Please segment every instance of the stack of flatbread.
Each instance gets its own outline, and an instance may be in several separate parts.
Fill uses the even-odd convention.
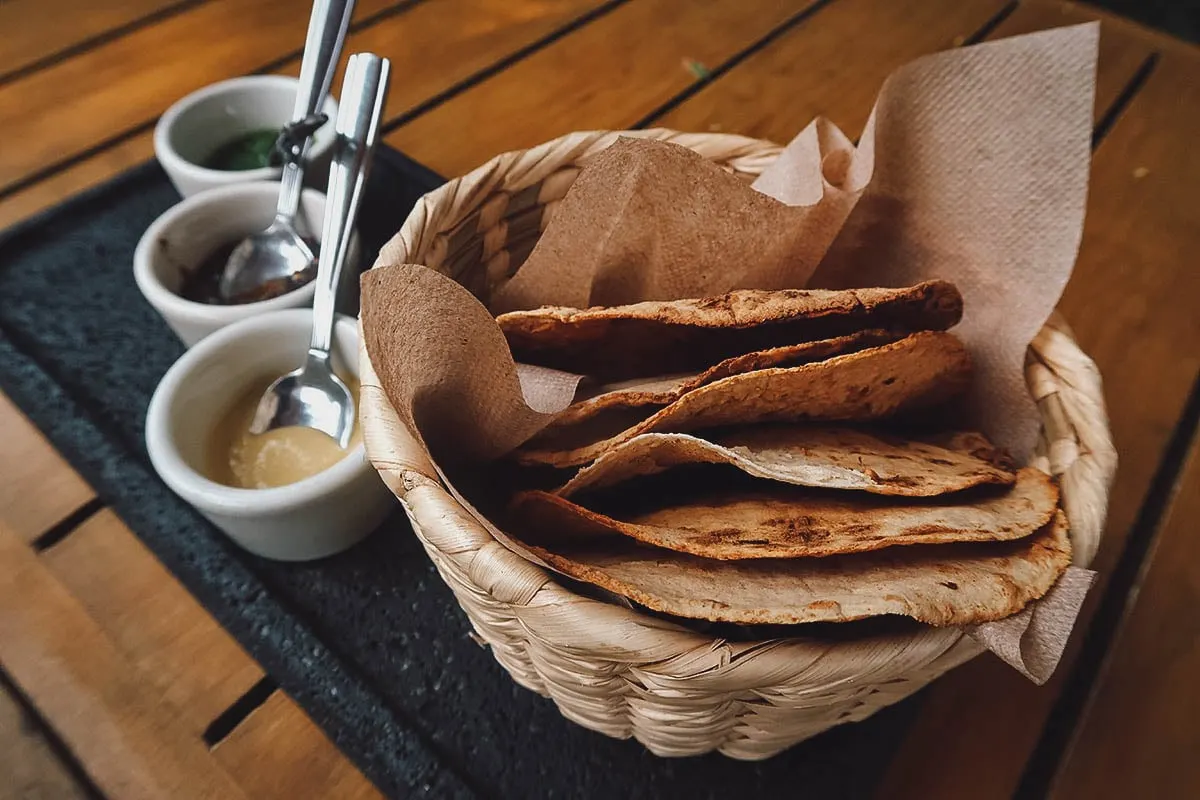
[[[933,281],[902,289],[736,291],[719,297],[584,309],[553,307],[507,313],[497,318],[517,361],[587,375],[574,403],[512,456],[522,466],[556,469],[552,488],[518,492],[508,509],[508,529],[560,572],[664,613],[710,621],[760,624],[844,621],[894,613],[939,626],[1003,619],[1044,595],[1070,563],[1070,545],[1055,483],[1036,468],[1018,468],[982,435],[946,425],[970,380],[971,359],[950,330],[962,316],[962,297],[951,283]]]

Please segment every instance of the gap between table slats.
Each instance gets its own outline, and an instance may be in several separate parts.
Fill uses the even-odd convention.
[[[250,796],[286,798],[320,788],[322,794],[359,798],[378,797],[378,793],[293,702],[257,666],[96,497],[29,542],[46,574],[42,582],[58,580],[72,601],[49,601],[53,614],[44,630],[83,625],[85,642],[96,635],[85,658],[72,661],[82,684],[93,682],[89,653],[98,647],[115,649],[127,679],[139,686],[138,707],[127,710],[128,698],[102,719],[89,721],[99,731],[113,724],[127,735],[125,716],[147,714],[139,705],[147,698],[172,705],[171,728],[214,750],[216,757]],[[138,781],[125,772],[142,770],[137,760],[94,764],[99,745],[92,740],[93,727],[78,727],[62,713],[74,714],[104,694],[109,683],[97,684],[69,710],[48,701],[43,679],[31,676],[24,661],[9,650],[9,661],[16,657],[18,695],[40,719],[37,709],[51,718],[47,725],[52,746],[86,791],[97,794],[93,779],[109,791],[134,791]],[[39,647],[19,626],[6,645],[20,654]],[[4,614],[19,616],[31,610],[5,604]],[[5,568],[20,567],[20,558],[6,559]],[[39,444],[48,455],[57,456],[40,436]],[[64,744],[57,729],[62,728],[71,745]],[[81,608],[88,621],[77,618]],[[142,721],[128,722],[137,729]]]
[[[0,30],[20,30],[20,35],[7,37],[0,44],[0,86],[9,83],[182,12],[208,0],[134,0],[117,4],[72,0],[8,0],[0,3]]]
[[[499,69],[503,69],[601,17],[628,0],[569,0],[551,5],[497,0],[442,0],[436,3],[403,2],[355,24],[346,44],[346,52],[369,50],[391,58],[394,73],[406,77],[392,82],[388,95],[389,120],[404,119],[428,110],[467,89]],[[152,129],[158,115],[176,96],[161,100],[150,115],[99,143],[92,142],[85,149],[11,188],[0,189],[0,227],[19,221],[71,194],[142,162],[153,155]],[[260,66],[259,72],[299,73],[299,50]],[[441,47],[432,51],[412,44],[437,38]],[[446,28],[446,18],[470,20],[472,24]],[[232,76],[224,65],[221,74],[210,75],[205,80],[217,80]],[[180,97],[187,92],[181,87],[177,92]],[[333,85],[340,86],[341,72]]]
[[[0,120],[11,140],[20,140],[24,146],[0,151],[0,200],[153,127],[158,115],[179,98],[209,83],[243,74],[270,72],[301,56],[308,15],[295,15],[290,0],[264,0],[248,5],[235,5],[237,0],[213,0],[183,13],[0,88]],[[425,0],[363,0],[356,5],[352,32],[410,9]],[[186,60],[163,62],[164,51]],[[229,30],[226,36],[215,36],[216,30]]]
[[[1111,582],[1130,586],[1121,597],[1110,591],[1097,615],[1097,621],[1082,647],[1079,670],[1090,668],[1097,674],[1086,676],[1090,694],[1065,692],[1054,713],[1079,714],[1079,723],[1060,732],[1051,721],[1019,786],[1018,797],[1052,796],[1066,800],[1102,797],[1150,797],[1179,798],[1200,796],[1200,764],[1195,757],[1200,735],[1200,695],[1194,688],[1195,675],[1200,674],[1200,620],[1194,611],[1200,600],[1200,537],[1196,536],[1196,520],[1200,513],[1200,440],[1195,431],[1200,412],[1200,379],[1193,388],[1187,414],[1172,443],[1170,461],[1160,470],[1161,482],[1155,482],[1160,507],[1145,507],[1148,536],[1137,538],[1137,553],[1127,553]],[[1044,759],[1044,768],[1039,768],[1042,750],[1064,752],[1061,760]]]
[[[928,690],[920,717],[896,757],[879,793],[881,797],[957,797],[968,791],[982,797],[1010,797],[1020,786],[1037,795],[1053,772],[1062,741],[1078,723],[1079,703],[1068,698],[1089,695],[1096,672],[1076,656],[1098,606],[1124,603],[1125,584],[1107,582],[1125,552],[1135,558],[1146,533],[1139,533],[1137,518],[1146,515],[1156,496],[1155,485],[1174,476],[1154,479],[1164,464],[1173,471],[1170,438],[1184,414],[1200,357],[1200,331],[1184,298],[1196,296],[1195,278],[1179,269],[1198,242],[1195,223],[1181,213],[1199,176],[1186,171],[1189,126],[1172,110],[1187,87],[1185,64],[1200,65],[1195,54],[1170,48],[1171,70],[1154,61],[1159,36],[1142,37],[1135,27],[1095,11],[1064,4],[1023,3],[1023,8],[1048,20],[1065,16],[1103,18],[1100,86],[1115,84],[1114,63],[1126,77],[1118,98],[1124,113],[1101,113],[1088,216],[1076,272],[1060,306],[1085,350],[1095,358],[1104,376],[1113,431],[1122,461],[1111,497],[1108,531],[1094,566],[1101,574],[1080,617],[1080,624],[1056,675],[1045,687],[1033,687],[993,659],[980,659],[946,676]],[[1100,622],[1093,642],[1110,639]],[[1072,677],[1084,682],[1071,687]]]

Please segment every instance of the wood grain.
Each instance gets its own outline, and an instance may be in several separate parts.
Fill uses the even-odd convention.
[[[871,111],[878,90],[889,73],[920,55],[950,48],[977,31],[1004,6],[1004,0],[928,0],[918,3],[897,3],[892,0],[840,0],[810,17],[653,124],[685,131],[728,131],[783,143],[788,141],[816,116],[826,116],[852,138],[857,138]]]
[[[294,0],[260,0],[250,3],[233,0],[213,0],[16,81],[0,87],[0,126],[9,142],[20,141],[22,146],[0,148],[0,191],[42,169],[153,120],[179,98],[207,84],[263,68],[275,58],[301,50],[308,22],[308,12],[299,12]],[[358,0],[355,15],[358,20],[393,4],[398,0]]]
[[[30,539],[93,495],[8,402],[0,398],[0,515],[17,533],[0,533],[0,661],[35,697],[113,796],[186,796],[185,788],[224,792],[232,775],[249,796],[374,796],[374,792],[291,700],[277,692],[209,755],[196,751],[195,722],[206,699],[202,676],[190,675],[183,657],[206,660],[209,633],[181,635],[153,619],[161,604],[193,631],[213,624],[183,592],[114,518],[99,518],[37,559],[16,539]],[[1024,0],[992,38],[1096,18],[1103,19],[1097,110],[1110,105],[1151,50],[1165,53],[1156,71],[1096,154],[1089,216],[1078,268],[1061,306],[1104,374],[1123,469],[1113,493],[1109,532],[1097,563],[1104,576],[1115,562],[1200,362],[1200,328],[1191,306],[1200,286],[1190,264],[1200,244],[1193,194],[1200,172],[1192,143],[1200,102],[1196,50],[1084,6]],[[449,174],[460,173],[502,150],[534,144],[573,128],[627,126],[695,82],[685,58],[713,67],[764,34],[805,3],[695,4],[634,0],[402,127],[388,140]],[[279,13],[281,0],[212,1],[61,64],[0,88],[0,119],[20,113],[22,146],[0,149],[0,185],[149,120],[197,85],[254,68],[301,45],[307,14]],[[1186,682],[1195,671],[1195,519],[1196,456],[1147,577],[1056,786],[1063,797],[1195,794],[1196,708]],[[735,130],[785,140],[817,112],[857,134],[884,74],[915,55],[952,45],[1000,6],[999,2],[835,0],[660,120],[678,128]],[[1040,690],[988,656],[935,684],[879,795],[886,797],[1011,797],[1075,655],[1073,647],[1054,681]],[[358,33],[348,49],[373,49],[397,62],[388,112],[402,113],[575,16],[595,2],[432,0]],[[151,156],[149,133],[137,135],[0,202],[0,226]],[[238,20],[275,8],[274,28],[250,47]],[[222,702],[251,674],[236,668],[211,686]],[[224,768],[194,781],[189,770],[213,770],[213,758]],[[32,1],[8,0],[3,11]]]
[[[1200,365],[1200,320],[1187,298],[1200,297],[1200,276],[1188,266],[1200,246],[1200,222],[1193,199],[1200,168],[1193,141],[1200,107],[1200,87],[1194,82],[1200,63],[1189,51],[1168,52],[1094,155],[1088,215],[1076,271],[1060,305],[1084,350],[1094,357],[1103,375],[1112,428],[1121,462],[1110,500],[1108,529],[1093,567],[1101,573],[1080,616],[1081,621],[1054,678],[1044,687],[1036,687],[993,658],[983,657],[945,676],[929,692],[917,723],[899,751],[880,792],[880,797],[1009,797],[1018,782],[1076,654],[1081,632],[1103,591],[1105,580],[1118,557]]]
[[[262,670],[110,510],[102,510],[40,556],[48,569],[80,602],[125,659],[139,669],[181,712],[187,729],[198,737],[209,723],[244,694],[263,676]]]
[[[239,783],[250,797],[287,799],[305,797],[345,800],[366,800],[380,797],[378,790],[347,760],[293,701],[277,690],[264,704],[253,712],[233,731],[213,749],[214,756]]]
[[[1110,11],[1106,11],[1097,4],[1072,0],[1019,0],[1027,4],[1049,8],[1056,8],[1069,16],[1079,15],[1083,17],[1098,19],[1102,22],[1102,31],[1109,28],[1123,39],[1132,39],[1157,52],[1172,52],[1184,54],[1200,55],[1200,45],[1176,37]]]
[[[992,40],[1070,25],[1099,21],[1101,25],[1098,62],[1104,67],[1097,73],[1095,106],[1098,117],[1114,103],[1132,76],[1155,47],[1159,37],[1151,36],[1122,19],[1089,6],[1053,0],[1034,0],[1022,4],[987,37]]]
[[[122,26],[128,25],[152,13],[177,5],[181,0],[8,0],[0,3],[0,30],[6,33],[0,37],[0,75],[22,68]]]
[[[392,59],[394,80],[390,84],[386,114],[393,119],[546,35],[599,5],[602,0],[565,0],[549,3],[539,0],[506,3],[500,0],[443,0],[425,3],[350,35],[345,51],[371,51]],[[111,146],[85,160],[8,197],[0,199],[0,229],[31,216],[96,183],[108,179],[154,156],[152,134],[148,131]],[[283,74],[299,74],[299,59],[294,59],[277,71]],[[447,26],[446,19],[461,20],[461,24]],[[342,78],[340,71],[333,85],[339,88]]]
[[[680,3],[675,0],[638,0],[622,6],[387,135],[385,141],[446,176],[460,175],[503,151],[531,146],[574,130],[626,128],[698,80],[688,66],[689,60],[712,68],[748,46],[814,0],[743,0],[739,2]]]
[[[100,152],[87,159],[11,195],[0,198],[0,231],[61,202],[70,196],[111,178],[154,157],[152,131],[146,131]]]
[[[133,665],[124,659],[83,608],[38,560],[30,548],[10,530],[0,526],[0,665],[36,706],[84,766],[90,778],[105,795],[116,798],[238,798],[246,796],[228,774],[220,768],[199,739],[182,726],[178,709],[158,694]]]
[[[0,479],[0,522],[25,541],[31,541],[94,497],[93,491],[62,458],[8,398],[0,393]]]
[[[419,5],[402,16],[371,27],[352,37],[347,52],[370,51],[391,59],[393,78],[389,86],[385,120],[395,119],[522,48],[541,39],[602,4],[603,0],[560,0],[548,3],[543,0],[441,0]],[[341,86],[345,67],[344,63],[335,79],[334,86]],[[299,64],[291,68],[291,74],[298,74]]]
[[[1200,797],[1200,694],[1195,685],[1200,668],[1200,548],[1196,527],[1200,514],[1200,439],[1193,442],[1189,462],[1177,487],[1175,501],[1157,539],[1139,588],[1131,595],[1128,614],[1109,653],[1108,662],[1082,718],[1075,742],[1063,763],[1052,794],[1061,800],[1107,797],[1150,797],[1173,798]]]
[[[4,779],[0,786],[0,800],[87,800],[88,796],[83,788],[55,753],[37,725],[6,687],[0,686],[0,774]]]

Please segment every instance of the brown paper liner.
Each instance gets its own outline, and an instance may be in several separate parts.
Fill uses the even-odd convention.
[[[1089,163],[1098,25],[1053,30],[936,54],[903,67],[886,80],[857,149],[828,121],[818,120],[801,132],[747,194],[716,169],[674,152],[668,160],[680,167],[663,171],[644,144],[614,148],[613,160],[624,167],[624,179],[594,179],[607,196],[608,214],[587,215],[587,169],[568,193],[542,239],[512,280],[497,284],[492,311],[539,303],[581,306],[718,294],[732,288],[902,286],[933,277],[954,281],[967,299],[963,322],[956,330],[979,364],[971,411],[989,437],[1025,458],[1030,452],[1039,419],[1023,378],[1025,351],[1055,305],[1070,275],[1081,235]],[[417,429],[437,460],[470,461],[497,457],[529,439],[571,401],[579,376],[516,366],[488,309],[455,283],[419,266],[381,264],[362,278],[364,343],[393,408]],[[972,635],[1036,682],[1048,677],[1062,651],[1092,574],[1073,567],[1048,596],[1012,618],[972,628]],[[502,542],[515,544],[456,492],[454,496]],[[745,236],[750,221],[770,222],[752,236]]]

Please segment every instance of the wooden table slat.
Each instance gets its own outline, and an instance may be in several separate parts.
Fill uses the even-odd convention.
[[[95,497],[93,492],[8,398],[0,393],[0,518],[0,522],[26,541],[31,541]]]
[[[574,130],[626,128],[699,80],[687,65],[690,60],[712,69],[756,41],[815,0],[742,0],[736,3],[679,3],[674,0],[638,0],[622,6],[387,135],[384,140],[446,176],[461,175],[503,151],[532,146]]]
[[[919,56],[955,46],[980,29],[1005,6],[1004,0],[925,0],[918,4],[897,3],[890,0],[838,0],[755,54],[654,124],[686,131],[727,131],[785,143],[817,116],[826,116],[853,139],[860,135],[882,83],[890,72]]]
[[[40,556],[46,567],[80,602],[126,660],[137,666],[172,703],[183,711],[189,731],[200,737],[207,725],[243,695],[264,675],[260,667],[169,573],[113,512],[104,509]]]
[[[397,16],[349,35],[345,52],[370,51],[387,56],[393,63],[393,77],[388,95],[387,116],[392,119],[437,96],[480,71],[548,35],[601,4],[601,0],[565,0],[551,4],[529,1],[498,3],[493,0],[444,0],[421,4]],[[153,156],[152,132],[147,131],[117,144],[26,189],[0,199],[0,230],[60,201],[65,196],[112,177]],[[147,105],[145,114],[156,116],[178,97],[171,96]],[[299,60],[295,58],[278,71],[283,74],[299,74]],[[460,26],[446,27],[447,16],[468,21]],[[227,77],[228,69],[218,75],[208,75],[210,80]],[[340,71],[334,82],[335,94],[342,80]],[[179,96],[196,87],[178,87]]]
[[[89,40],[106,35],[110,32],[137,22],[149,15],[182,5],[181,0],[74,0],[8,0],[0,3],[0,31],[6,32],[0,39],[0,77],[29,68],[69,49],[79,47]]]
[[[124,659],[82,607],[13,532],[0,525],[0,665],[31,700],[43,716],[53,721],[56,732],[82,763],[97,787],[110,798],[244,798],[242,790],[211,756],[201,740],[182,725],[179,710],[154,691],[135,666]]]
[[[1101,22],[1099,52],[1095,107],[1097,120],[1114,104],[1134,74],[1149,55],[1154,52],[1154,45],[1143,37],[1131,34],[1128,28],[1113,17],[1099,12],[1093,8],[1056,0],[1036,0],[1023,3],[987,37],[992,40],[1059,27],[1097,21]]]
[[[248,796],[258,798],[337,798],[341,800],[366,800],[380,797],[378,790],[346,759],[292,699],[277,690],[264,704],[253,712],[227,737],[217,744],[213,751],[214,756],[245,790]]]
[[[27,188],[5,197],[0,197],[0,231],[62,202],[69,197],[117,175],[153,157],[153,131],[146,131],[106,149]]]
[[[1149,566],[1131,599],[1132,606],[1110,651],[1109,660],[1077,730],[1077,738],[1062,765],[1053,793],[1060,800],[1108,797],[1200,798],[1200,691],[1195,687],[1200,668],[1200,545],[1196,522],[1200,519],[1200,441],[1196,439],[1170,514],[1158,535]]]
[[[1200,297],[1200,276],[1187,266],[1200,248],[1200,226],[1195,225],[1192,196],[1200,177],[1200,162],[1193,144],[1200,90],[1195,80],[1200,61],[1188,51],[1167,53],[1094,156],[1088,215],[1076,270],[1060,306],[1085,350],[1095,359],[1103,375],[1112,429],[1122,463],[1111,494],[1107,531],[1093,567],[1101,573],[1079,619],[1084,626],[1093,612],[1139,509],[1200,366],[1200,320],[1187,298]],[[1010,797],[1033,751],[1048,715],[1069,674],[1080,639],[1078,628],[1055,676],[1045,687],[1036,687],[993,658],[983,657],[945,676],[929,691],[921,716],[899,752],[880,797]]]
[[[1134,20],[1104,9],[1090,2],[1073,0],[1019,0],[1022,2],[1045,7],[1057,7],[1064,13],[1071,16],[1084,16],[1102,21],[1102,27],[1111,31],[1122,38],[1135,40],[1144,46],[1158,52],[1173,52],[1189,57],[1200,56],[1200,45],[1147,26]]]
[[[598,10],[607,0],[559,0],[549,4],[535,0],[512,0],[502,3],[491,0],[440,0],[420,4],[393,22],[370,27],[351,37],[346,52],[369,51],[390,58],[393,77],[389,86],[385,120],[394,120],[523,48],[546,37],[587,13]],[[334,81],[334,87],[340,87],[346,67],[344,62]],[[299,67],[298,63],[289,67],[288,74],[298,74]],[[447,19],[461,21],[458,25],[447,26]]]
[[[20,141],[22,146],[0,148],[0,191],[89,148],[152,121],[178,99],[207,84],[266,67],[272,61],[302,48],[310,14],[291,0],[260,0],[250,3],[233,0],[212,0],[102,45],[29,76],[0,87],[0,124],[9,142]],[[354,17],[359,20],[393,5],[397,0],[358,0]]]
[[[30,723],[30,715],[17,699],[0,687],[0,776],[5,777],[0,796],[25,800],[91,800],[80,783],[60,758],[44,736],[41,727]]]
[[[262,672],[110,513],[103,512],[38,557],[27,544],[95,495],[7,400],[0,398],[0,664],[21,685],[110,796],[378,796],[376,791],[288,697],[276,692],[210,752],[197,729],[253,684]],[[1111,497],[1109,531],[1095,565],[1102,575],[1081,617],[1086,624],[1104,590],[1200,367],[1199,276],[1188,265],[1200,246],[1192,196],[1200,171],[1193,140],[1200,106],[1200,49],[1086,6],[1054,0],[1020,0],[990,39],[1098,18],[1103,21],[1096,112],[1108,110],[1153,52],[1162,58],[1096,153],[1088,215],[1078,266],[1061,308],[1105,376],[1109,408],[1123,466]],[[0,148],[0,190],[42,173],[50,177],[0,200],[0,228],[152,155],[150,134],[137,132],[177,98],[206,83],[262,67],[301,46],[308,13],[280,0],[202,0],[169,16],[0,86],[0,123],[19,146]],[[386,140],[448,175],[460,174],[504,150],[529,146],[574,129],[627,127],[698,83],[692,61],[712,69],[738,56],[816,0],[761,0],[683,4],[669,0],[630,0],[392,131]],[[1199,599],[1191,520],[1200,510],[1200,456],[1194,455],[1147,572],[1053,788],[1060,797],[1197,794],[1200,778],[1194,761],[1199,713],[1189,680],[1199,665],[1193,609]],[[884,75],[913,57],[960,43],[1007,5],[1004,0],[831,0],[656,121],[675,128],[737,132],[785,141],[818,113],[829,116],[852,136],[860,130]],[[988,655],[954,672],[933,686],[879,791],[879,797],[1009,797],[1020,781],[1078,653],[1078,631],[1057,674],[1047,687],[1036,687]],[[601,5],[602,0],[427,0],[355,33],[347,48],[388,55],[396,67],[388,115],[404,114]],[[0,73],[167,4],[162,0],[83,5],[68,0],[0,0],[0,31],[9,14],[43,17],[19,36],[0,41]],[[398,0],[360,0],[358,18],[395,7]],[[48,170],[99,145],[95,154],[50,176]],[[54,10],[78,8],[69,19],[56,20]],[[278,67],[294,75],[297,58]]]

